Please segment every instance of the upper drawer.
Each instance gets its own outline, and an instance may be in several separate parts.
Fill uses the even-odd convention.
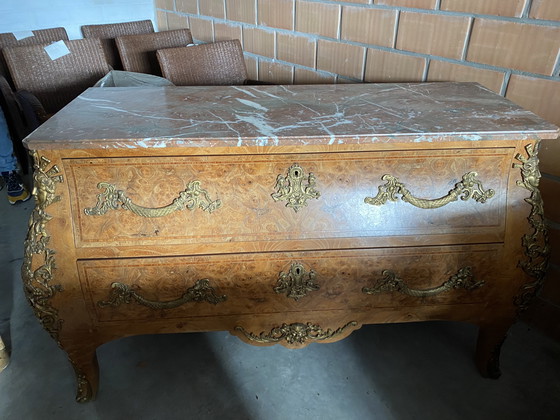
[[[400,236],[417,238],[436,235],[462,235],[468,233],[473,242],[498,242],[503,238],[508,174],[511,158],[511,149],[471,149],[463,150],[224,156],[91,159],[65,159],[64,163],[69,182],[76,242],[77,247],[144,245],[166,245],[341,238],[375,238],[375,247]]]

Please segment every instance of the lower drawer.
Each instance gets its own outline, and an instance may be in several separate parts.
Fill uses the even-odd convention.
[[[495,285],[495,267],[501,255],[502,245],[488,245],[416,248],[344,250],[224,255],[211,256],[84,260],[78,261],[78,269],[86,300],[94,317],[99,321],[137,320],[262,313],[281,313],[302,311],[400,307],[404,306],[471,303],[482,302]]]

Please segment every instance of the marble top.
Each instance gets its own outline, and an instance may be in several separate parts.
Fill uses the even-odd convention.
[[[470,83],[421,83],[417,84],[370,84],[250,86],[90,88],[27,137],[24,142],[31,149],[185,147],[210,147],[315,145],[400,142],[438,142],[462,140],[471,141],[508,139],[513,140],[532,137],[555,138],[559,136],[559,128],[478,84]]]

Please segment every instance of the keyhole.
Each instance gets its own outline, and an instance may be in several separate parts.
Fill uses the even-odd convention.
[[[300,267],[296,267],[296,271],[295,269],[297,275],[300,275],[301,271]]]
[[[294,174],[297,178],[299,176],[299,172],[297,169],[295,172],[294,170]]]

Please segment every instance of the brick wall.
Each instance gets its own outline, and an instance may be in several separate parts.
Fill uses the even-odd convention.
[[[350,0],[334,1],[312,0],[154,0],[159,30],[190,27],[196,41],[207,42],[236,38],[242,41],[250,78],[277,83],[348,83],[363,82],[476,81],[560,126],[560,0]],[[549,278],[537,304],[530,314],[537,324],[550,326],[560,338],[560,176],[560,142],[544,142],[541,155],[542,187],[551,233],[553,256]]]

